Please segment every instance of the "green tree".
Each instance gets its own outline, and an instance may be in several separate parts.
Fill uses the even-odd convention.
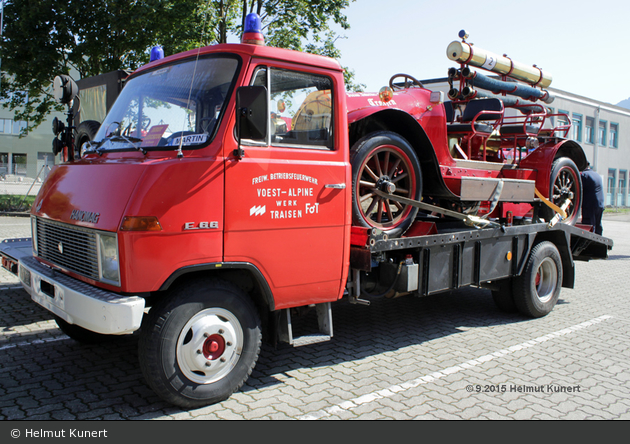
[[[0,98],[4,100],[4,106],[14,111],[15,119],[29,122],[25,132],[37,127],[52,110],[62,110],[52,96],[52,79],[59,74],[69,74],[74,68],[81,78],[96,75],[118,69],[132,70],[149,61],[148,49],[158,41],[164,42],[165,50],[175,52],[192,48],[199,43],[205,9],[198,9],[199,0],[180,0],[174,1],[152,0],[95,0],[89,3],[75,0],[40,0],[35,8],[30,0],[6,0],[4,12],[4,27],[0,51],[2,70]],[[206,33],[211,33],[214,27],[208,21]],[[175,22],[177,33],[173,32]]]
[[[257,12],[261,17],[268,45],[316,53],[336,58],[340,55],[334,44],[337,37],[330,27],[333,23],[344,29],[350,28],[343,12],[351,0],[108,0],[94,0],[90,2],[74,0],[40,0],[35,8],[31,0],[6,0],[4,11],[4,27],[0,43],[1,73],[0,96],[5,106],[14,112],[15,119],[29,122],[24,131],[35,129],[52,110],[64,110],[54,100],[52,93],[52,79],[58,74],[69,74],[74,68],[81,78],[92,76],[119,69],[133,70],[149,61],[149,49],[156,44],[162,45],[167,55],[212,43],[226,42],[229,35],[241,35],[246,13]],[[351,89],[361,89],[363,85],[353,84],[353,72],[347,69],[346,78]]]

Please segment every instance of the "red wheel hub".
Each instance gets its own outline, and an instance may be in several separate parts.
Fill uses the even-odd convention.
[[[213,334],[206,339],[203,345],[203,353],[206,359],[212,360],[216,360],[222,355],[225,350],[225,340],[221,335],[217,334]]]

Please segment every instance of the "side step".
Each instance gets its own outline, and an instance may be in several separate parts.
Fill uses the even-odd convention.
[[[293,337],[293,326],[291,318],[291,309],[284,309],[280,319],[279,334],[279,341],[287,343],[295,347],[323,342],[330,340],[333,336],[332,321],[332,313],[331,302],[315,304],[318,324],[318,333],[307,334],[297,337]]]

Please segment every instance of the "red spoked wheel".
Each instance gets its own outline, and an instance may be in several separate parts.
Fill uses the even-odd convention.
[[[582,201],[582,185],[579,170],[573,161],[566,157],[562,157],[555,160],[552,167],[550,178],[550,200],[560,208],[569,199],[569,205],[565,210],[567,214],[567,218],[562,221],[567,224],[574,225],[578,219]],[[555,213],[549,209],[545,209],[543,216],[546,220],[550,220]]]
[[[422,177],[418,159],[409,143],[397,134],[389,132],[371,133],[357,142],[352,150],[353,186],[353,221],[356,225],[383,230],[391,237],[400,236],[407,230],[415,218],[418,209],[410,205],[404,204],[392,199],[379,196],[374,191],[379,190],[389,194],[419,201],[422,194]]]

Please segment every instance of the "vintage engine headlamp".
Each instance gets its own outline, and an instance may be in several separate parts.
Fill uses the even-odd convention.
[[[526,146],[527,150],[533,150],[539,147],[539,142],[538,138],[534,137],[528,137],[526,141]]]
[[[382,102],[386,103],[393,99],[393,89],[387,86],[383,86],[379,91],[379,97]]]
[[[100,276],[103,281],[108,281],[118,285],[120,283],[119,272],[119,262],[117,238],[115,234],[111,234],[99,233],[99,270]]]

